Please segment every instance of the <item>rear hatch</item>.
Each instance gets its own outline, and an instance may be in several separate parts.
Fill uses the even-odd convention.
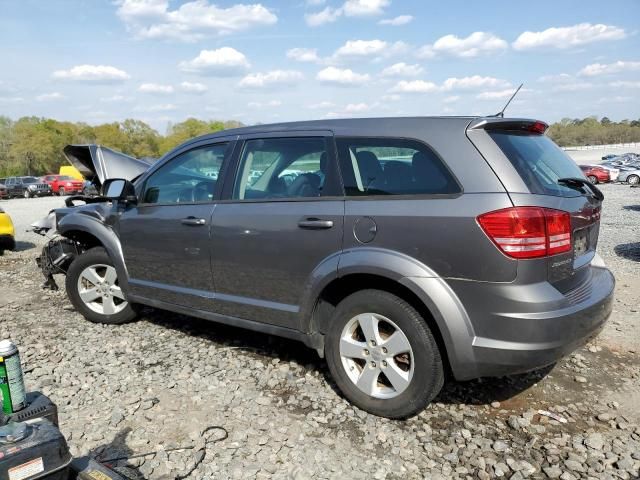
[[[567,212],[570,222],[566,227],[571,232],[565,250],[560,253],[553,252],[530,262],[544,262],[548,281],[564,293],[576,288],[587,278],[589,271],[588,267],[595,255],[598,239],[603,195],[597,188],[590,184],[576,163],[545,134],[547,125],[541,122],[525,120],[483,119],[470,126],[469,137],[478,147],[503,183],[515,207],[539,207],[552,213]],[[524,274],[528,268],[522,268]]]

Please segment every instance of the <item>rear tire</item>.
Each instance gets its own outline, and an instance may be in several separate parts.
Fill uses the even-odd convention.
[[[631,185],[636,185],[640,183],[640,176],[636,175],[629,175],[631,176],[627,177],[627,183]]]
[[[91,322],[109,324],[121,324],[134,320],[137,314],[132,306],[125,298],[120,288],[114,265],[104,248],[100,247],[95,247],[79,255],[71,264],[68,270],[65,283],[68,296],[75,309]]]
[[[598,180],[596,176],[591,175],[587,177],[592,184],[598,184]]]
[[[375,415],[396,419],[409,417],[423,410],[440,391],[444,382],[444,369],[437,344],[431,331],[426,322],[412,306],[402,299],[388,292],[379,290],[363,290],[349,296],[339,303],[334,313],[325,342],[326,359],[334,380],[346,398],[358,407]]]

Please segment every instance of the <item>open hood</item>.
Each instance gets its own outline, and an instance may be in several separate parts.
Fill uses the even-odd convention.
[[[67,145],[63,150],[65,155],[71,164],[80,171],[81,174],[99,188],[105,180],[112,178],[122,178],[130,181],[144,172],[150,167],[151,162],[146,160],[140,160],[100,145],[92,144],[87,145]]]

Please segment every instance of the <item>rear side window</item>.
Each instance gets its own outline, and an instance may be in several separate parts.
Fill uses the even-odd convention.
[[[328,196],[331,192],[331,167],[324,137],[292,137],[283,138],[252,139],[245,142],[232,198],[240,200],[258,200],[281,199]]]
[[[563,196],[575,196],[581,194],[573,188],[558,183],[558,179],[565,178],[584,178],[582,171],[570,157],[551,140],[547,136],[513,132],[495,132],[488,133],[512,164],[529,189],[531,193],[537,194]]]
[[[375,196],[427,194],[455,194],[461,191],[459,186],[440,158],[427,146],[417,141],[405,139],[381,138],[337,138],[337,142],[346,196]]]

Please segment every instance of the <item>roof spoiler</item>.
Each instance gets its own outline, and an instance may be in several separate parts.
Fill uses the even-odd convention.
[[[539,120],[527,119],[507,119],[492,117],[486,117],[477,119],[471,122],[467,128],[469,130],[477,130],[481,129],[489,131],[503,131],[522,132],[538,134],[544,134],[548,128],[548,124]]]

